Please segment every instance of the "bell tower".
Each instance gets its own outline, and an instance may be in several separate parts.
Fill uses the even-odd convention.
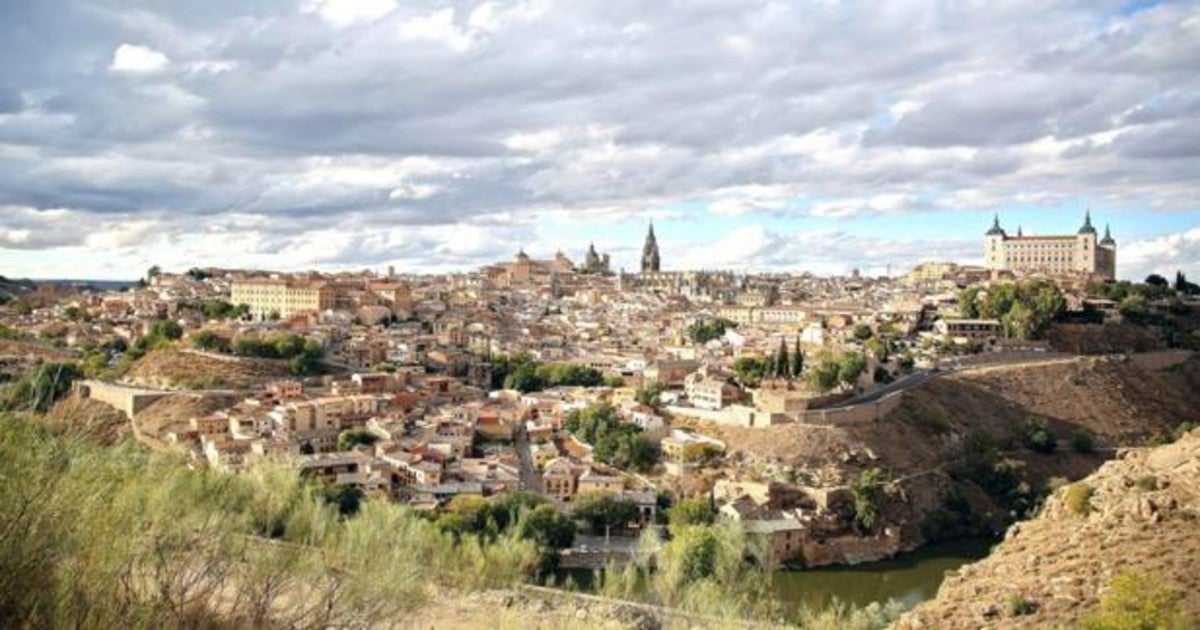
[[[641,260],[641,273],[656,273],[660,271],[660,255],[652,223],[651,221],[643,248]]]

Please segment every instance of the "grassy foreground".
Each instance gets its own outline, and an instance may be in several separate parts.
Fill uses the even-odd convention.
[[[541,559],[536,541],[521,538],[516,527],[492,536],[459,536],[397,504],[367,501],[354,517],[342,517],[320,489],[300,482],[293,469],[265,464],[239,476],[190,467],[184,454],[147,453],[129,441],[104,447],[88,432],[89,422],[47,424],[40,415],[0,413],[0,627],[258,628],[403,627],[429,618],[450,601],[535,580]],[[786,620],[769,592],[766,572],[745,562],[746,539],[735,529],[709,525],[676,530],[669,541],[649,541],[659,551],[622,570],[609,569],[601,576],[602,594],[698,614],[736,626],[789,623],[814,628],[881,628],[900,612],[887,607],[856,610],[838,606]],[[540,623],[536,610],[504,612],[535,627]],[[576,627],[594,625],[575,618]]]

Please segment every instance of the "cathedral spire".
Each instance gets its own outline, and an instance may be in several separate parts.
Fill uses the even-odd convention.
[[[651,219],[642,252],[641,269],[643,273],[660,271],[660,258],[659,251],[653,227],[653,223]]]

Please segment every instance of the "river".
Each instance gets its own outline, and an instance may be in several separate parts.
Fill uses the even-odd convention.
[[[912,552],[899,555],[893,559],[852,566],[836,566],[794,571],[781,571],[774,574],[773,585],[780,600],[788,607],[803,605],[816,609],[823,609],[835,598],[843,602],[859,606],[896,599],[910,607],[933,596],[947,572],[984,557],[988,554],[991,545],[989,541],[969,540],[931,545]]]
[[[984,540],[968,540],[930,545],[913,552],[902,554],[892,559],[853,566],[837,566],[775,573],[772,581],[777,596],[785,607],[795,609],[805,606],[817,610],[826,608],[834,599],[860,607],[871,603],[896,599],[910,607],[934,596],[946,573],[986,556],[992,543]],[[592,587],[593,573],[587,570],[564,570],[559,572],[558,579],[563,580],[569,576],[578,588],[587,591]]]

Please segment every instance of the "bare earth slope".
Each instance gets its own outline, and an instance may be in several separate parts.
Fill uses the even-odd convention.
[[[199,389],[246,388],[257,382],[288,375],[286,362],[232,357],[222,357],[188,351],[168,350],[155,350],[136,361],[123,380],[136,385],[159,388]]]
[[[920,605],[897,625],[901,628],[951,628],[1070,627],[1080,616],[1095,607],[1105,585],[1120,570],[1152,571],[1162,575],[1173,589],[1183,594],[1182,609],[1194,620],[1200,620],[1200,452],[1200,431],[1193,431],[1177,443],[1161,447],[1132,449],[1082,481],[1092,489],[1090,514],[1080,516],[1068,507],[1065,488],[1050,497],[1037,518],[1016,524],[988,558],[963,568],[944,582],[935,598]],[[1017,595],[1034,605],[1032,614],[1016,615],[1008,610],[1007,601]]]

